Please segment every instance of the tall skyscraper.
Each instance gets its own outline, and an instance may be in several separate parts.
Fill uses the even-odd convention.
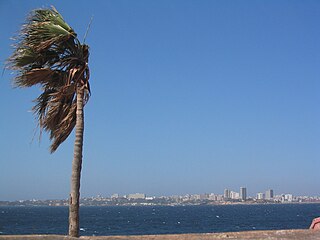
[[[246,201],[247,197],[247,191],[246,187],[240,187],[240,198],[242,201]]]
[[[269,200],[273,199],[274,195],[273,191],[274,190],[270,189],[266,191],[265,196],[266,199]]]
[[[231,195],[230,197],[230,190],[229,189],[225,189],[224,192],[224,199],[230,199]]]

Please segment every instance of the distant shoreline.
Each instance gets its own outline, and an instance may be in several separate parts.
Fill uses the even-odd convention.
[[[278,202],[220,202],[214,202],[212,203],[208,203],[204,204],[198,203],[191,204],[193,203],[184,204],[180,203],[176,204],[141,204],[137,203],[127,204],[108,204],[110,205],[102,204],[95,204],[97,205],[92,204],[86,205],[88,204],[80,204],[81,207],[154,207],[161,206],[166,207],[164,206],[171,207],[177,207],[182,206],[180,207],[193,206],[219,206],[242,205],[283,205],[283,204],[287,205],[310,204],[320,204],[320,202],[282,202],[284,203]],[[23,203],[9,202],[5,202],[5,205],[1,200],[0,202],[0,207],[68,207],[68,203],[55,205],[56,204],[47,204],[43,203],[41,204]]]

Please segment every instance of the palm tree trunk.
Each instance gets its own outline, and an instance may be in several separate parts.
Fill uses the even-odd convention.
[[[84,92],[83,88],[77,88],[77,99],[76,122],[76,134],[74,146],[74,156],[72,164],[71,188],[70,194],[69,205],[69,236],[75,237],[79,237],[79,210],[80,188],[80,182],[82,162],[83,135],[84,131],[84,121],[83,104],[83,100]]]

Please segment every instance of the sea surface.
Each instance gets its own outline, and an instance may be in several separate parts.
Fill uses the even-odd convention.
[[[258,230],[291,229],[305,229],[309,227],[313,218],[320,216],[320,204],[270,204],[266,205],[228,205],[206,206],[146,206],[140,207],[136,206],[128,207],[124,206],[118,207],[81,207],[80,212],[80,234],[89,236],[96,235],[127,235],[150,234],[198,233],[205,233],[235,231]],[[0,207],[0,234],[67,234],[68,220],[68,207]]]

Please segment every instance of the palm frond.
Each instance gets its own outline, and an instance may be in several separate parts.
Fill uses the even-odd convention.
[[[22,29],[21,34],[25,39],[25,44],[30,46],[39,51],[50,47],[53,43],[57,43],[61,41],[64,41],[70,37],[76,38],[76,34],[72,28],[66,23],[62,17],[55,8],[50,9],[39,9],[32,12],[27,23],[26,23]]]
[[[18,37],[17,36],[14,52],[7,62],[7,67],[18,72],[13,81],[14,85],[18,87],[30,87],[38,84],[42,88],[43,92],[39,97],[34,100],[35,104],[33,108],[34,115],[36,116],[40,127],[40,134],[42,130],[47,131],[52,142],[51,147],[51,152],[54,152],[59,146],[71,134],[76,122],[76,92],[79,87],[85,89],[84,100],[84,105],[88,100],[90,95],[88,62],[89,54],[89,46],[80,43],[75,32],[64,20],[56,9],[53,7],[50,9],[39,9],[32,11],[26,22],[23,26]]]
[[[50,69],[42,68],[37,68],[26,72],[22,75],[16,77],[14,80],[15,85],[19,87],[30,87],[37,84],[42,84],[50,81],[51,80],[54,73],[55,72]]]

